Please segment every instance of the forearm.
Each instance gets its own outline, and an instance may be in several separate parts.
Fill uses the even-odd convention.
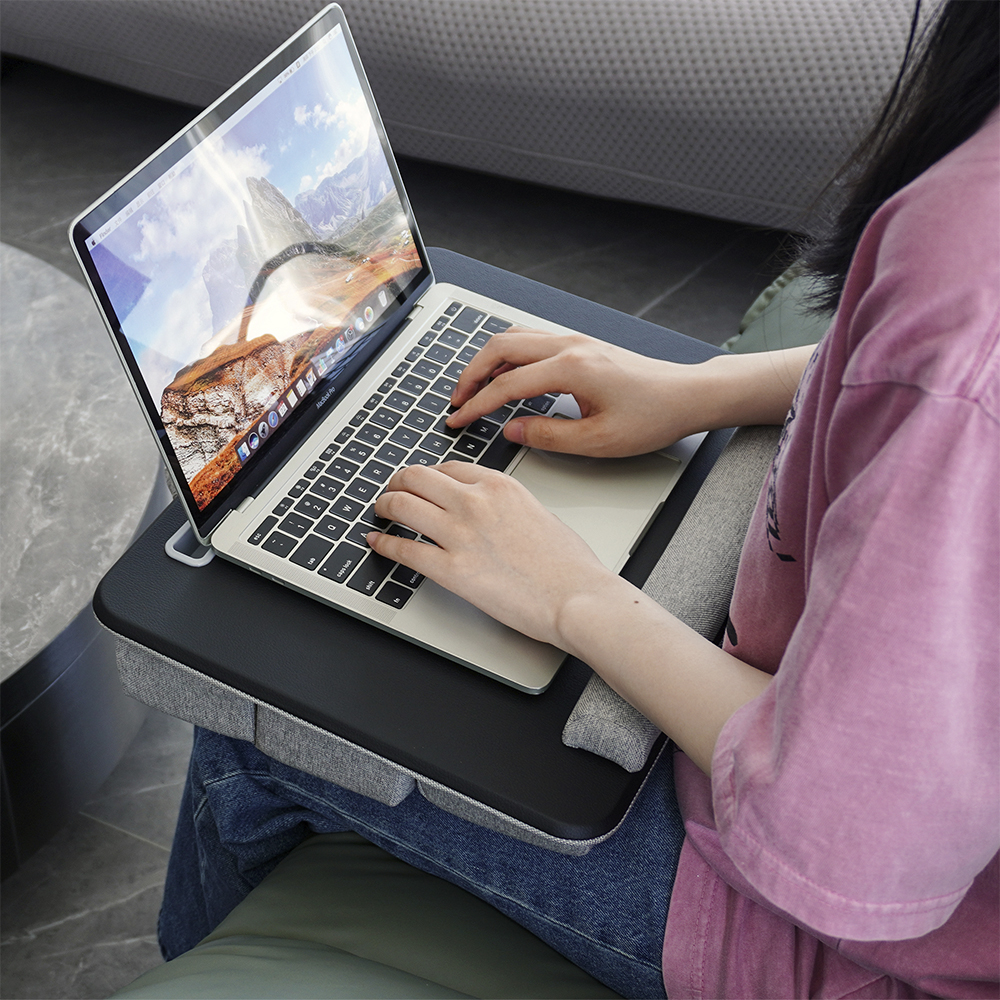
[[[652,600],[618,577],[606,577],[597,588],[580,592],[565,603],[557,621],[563,647],[589,664],[609,685],[668,735],[708,775],[717,738],[727,720],[737,709],[763,692],[772,678],[727,653],[680,622]]]
[[[804,370],[815,349],[812,345],[779,351],[755,354],[718,356],[698,366],[698,391],[692,398],[692,422],[700,425],[695,429],[708,430],[726,427],[783,423]]]

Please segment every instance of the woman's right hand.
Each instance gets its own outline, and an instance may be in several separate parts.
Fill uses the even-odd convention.
[[[699,397],[695,384],[699,367],[655,360],[578,333],[563,334],[516,328],[494,335],[463,371],[451,400],[458,408],[446,421],[453,427],[462,427],[510,402],[553,392],[573,394],[583,416],[578,421],[537,416],[512,419],[503,432],[509,440],[544,450],[600,457],[620,457],[656,451],[695,431],[702,430]]]

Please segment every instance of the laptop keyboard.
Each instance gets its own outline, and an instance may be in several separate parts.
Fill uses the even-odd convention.
[[[546,413],[557,399],[553,394],[506,405],[459,431],[445,426],[445,418],[451,411],[450,396],[463,369],[493,335],[510,327],[510,322],[453,301],[401,363],[367,401],[247,539],[249,543],[397,609],[403,607],[423,580],[421,575],[370,550],[364,536],[375,529],[434,544],[405,526],[377,517],[373,504],[396,469],[413,464],[431,465],[450,460],[467,461],[503,471],[521,447],[504,439],[501,428],[513,417]]]

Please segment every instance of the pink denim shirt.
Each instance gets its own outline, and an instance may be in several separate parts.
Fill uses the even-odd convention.
[[[776,676],[765,693],[733,714],[716,745],[711,782],[680,753],[676,760],[678,791],[687,833],[669,912],[662,957],[668,997],[996,997],[1000,991],[1000,696],[1000,347],[1000,119],[995,111],[978,133],[889,200],[873,217],[857,249],[837,315],[802,381],[745,543],[732,606],[727,650]]]

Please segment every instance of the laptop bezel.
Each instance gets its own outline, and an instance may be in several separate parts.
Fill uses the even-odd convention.
[[[436,280],[366,75],[342,8],[331,3],[130,173],[72,221],[69,229],[70,243],[161,452],[168,472],[198,540],[209,545],[212,532],[228,513],[259,492],[287,461],[408,323],[412,308]],[[294,417],[281,426],[262,453],[227,484],[204,510],[198,508],[160,417],[160,408],[151,396],[85,243],[89,238],[193,148],[201,143],[260,91],[339,24],[394,183],[422,266],[400,295],[398,307],[358,345],[344,375],[338,379],[335,392],[325,391],[321,380]]]

